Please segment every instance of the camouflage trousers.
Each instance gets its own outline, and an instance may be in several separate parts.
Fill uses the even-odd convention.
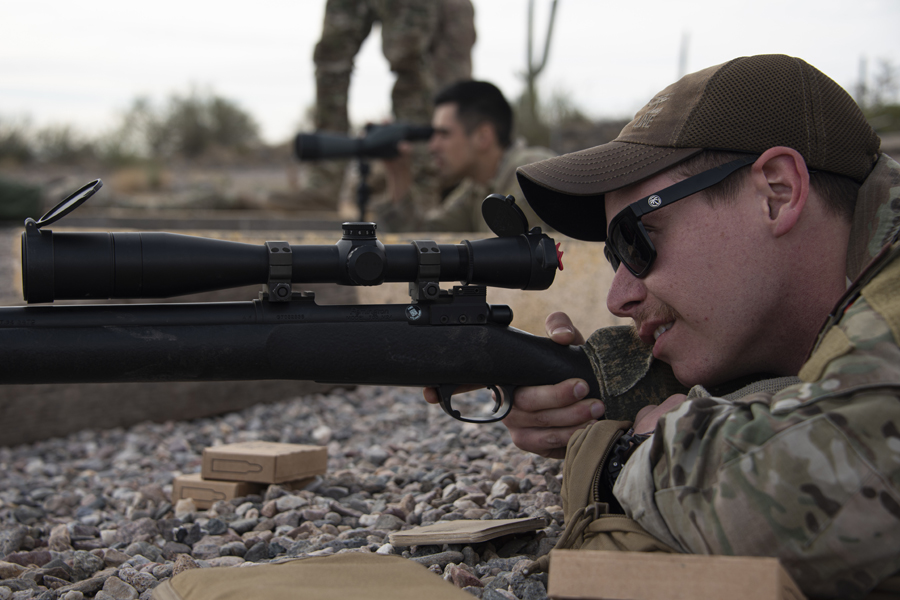
[[[393,115],[396,120],[414,123],[430,123],[433,96],[438,89],[452,82],[471,78],[471,49],[475,42],[474,11],[470,0],[327,0],[322,35],[314,51],[317,90],[316,97],[315,126],[317,130],[345,133],[349,131],[348,94],[355,57],[375,22],[381,23],[383,52],[396,78],[391,95]],[[312,188],[326,195],[336,196],[346,164],[343,160],[308,166],[308,180]],[[413,176],[420,180],[434,180],[434,175],[426,152],[417,149],[413,165]]]

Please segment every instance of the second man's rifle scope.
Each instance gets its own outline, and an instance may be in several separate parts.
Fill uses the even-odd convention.
[[[37,221],[28,218],[22,240],[23,296],[28,303],[43,303],[55,300],[161,298],[265,283],[269,301],[291,301],[293,283],[332,283],[344,285],[376,285],[386,282],[418,282],[419,289],[410,291],[414,299],[438,296],[441,281],[457,281],[463,284],[534,290],[547,289],[553,281],[559,264],[555,243],[537,228],[525,233],[519,213],[511,212],[509,222],[499,218],[495,230],[501,237],[450,244],[420,241],[403,244],[384,244],[377,239],[375,223],[360,222],[344,223],[342,239],[333,245],[294,245],[279,241],[259,245],[168,233],[124,233],[56,232],[46,228],[76,208],[103,185],[99,180],[83,187]],[[507,207],[518,210],[510,200],[492,195],[493,206],[503,213]]]

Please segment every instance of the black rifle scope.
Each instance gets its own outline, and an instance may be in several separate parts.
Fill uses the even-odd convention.
[[[38,221],[28,218],[22,238],[23,295],[28,304],[76,299],[161,298],[257,284],[268,284],[270,292],[290,300],[290,283],[334,283],[344,285],[376,285],[385,282],[425,282],[458,281],[467,284],[519,289],[544,290],[552,284],[559,262],[553,240],[536,228],[528,233],[450,244],[423,241],[386,245],[377,240],[375,223],[343,223],[343,238],[334,245],[293,245],[283,242],[269,242],[259,245],[168,233],[127,233],[55,232],[45,228],[75,208],[101,186],[99,180],[70,196]]]
[[[295,139],[295,151],[298,158],[303,161],[349,158],[392,158],[398,155],[397,144],[401,141],[424,141],[429,139],[433,133],[433,127],[426,125],[413,125],[401,123],[394,123],[383,125],[367,125],[365,136],[356,138],[334,133],[320,132],[312,134],[298,134]]]

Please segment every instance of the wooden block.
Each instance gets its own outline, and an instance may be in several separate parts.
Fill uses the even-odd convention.
[[[776,558],[717,556],[656,553],[595,551],[585,550],[552,550],[551,554],[548,587],[548,595],[555,600],[799,600],[806,598]]]

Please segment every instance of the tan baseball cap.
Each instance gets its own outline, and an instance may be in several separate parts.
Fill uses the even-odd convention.
[[[662,91],[643,107],[613,142],[519,167],[517,179],[529,204],[546,224],[566,235],[588,241],[604,241],[607,233],[603,194],[646,179],[706,149],[762,154],[771,147],[784,146],[798,150],[811,169],[833,172],[863,182],[878,159],[880,140],[848,93],[827,76],[801,59],[782,55],[761,55],[740,58],[687,75]]]

